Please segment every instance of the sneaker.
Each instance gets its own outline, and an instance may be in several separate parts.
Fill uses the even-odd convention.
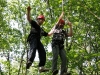
[[[41,73],[42,72],[46,72],[50,70],[48,68],[40,67],[39,68],[39,72]]]
[[[52,75],[54,75],[58,74],[58,70],[54,70]]]
[[[31,60],[30,62],[29,60],[28,63],[26,65],[26,69],[29,69],[32,64]]]

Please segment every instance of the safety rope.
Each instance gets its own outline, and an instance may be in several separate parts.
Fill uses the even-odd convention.
[[[62,12],[64,12],[64,0],[62,0]],[[67,24],[69,21],[68,17],[67,16],[66,18]]]
[[[26,47],[27,51],[26,56],[26,66],[27,66],[28,60],[28,50],[29,44],[27,42]],[[28,0],[28,4],[30,7],[30,0]],[[27,68],[26,69],[25,75],[27,75]]]
[[[28,0],[28,3],[30,7],[30,0]]]
[[[64,11],[63,4],[63,0],[62,1],[62,11]]]

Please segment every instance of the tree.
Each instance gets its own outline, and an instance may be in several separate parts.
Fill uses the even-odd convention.
[[[3,67],[1,66],[1,70],[4,75],[21,75],[26,73],[25,67],[26,65],[27,52],[28,46],[26,41],[27,35],[28,37],[30,27],[28,22],[26,19],[26,8],[29,4],[32,8],[31,16],[35,19],[38,14],[43,13],[46,17],[46,21],[44,24],[43,28],[47,31],[49,31],[54,25],[57,20],[57,19],[62,11],[62,0],[17,0],[0,0],[0,58],[4,59],[3,60],[1,59],[0,60],[0,62]],[[100,21],[99,15],[100,9],[100,0],[63,0],[63,9],[65,13],[65,14],[64,18],[69,20],[72,22],[73,26],[74,37],[66,39],[65,46],[66,44],[66,55],[68,59],[68,72],[69,70],[72,74],[73,75],[98,75],[100,74],[99,71],[100,70],[99,65],[100,65],[99,62],[100,56],[99,58],[100,52],[99,53],[100,47],[100,37],[99,39],[100,33],[100,25],[99,27]],[[48,44],[52,43],[51,42],[51,38],[49,37],[45,38],[44,36],[41,41],[42,41],[45,47],[47,53],[47,61],[46,66],[49,68],[51,68],[51,64],[52,62],[48,58],[52,58],[52,52],[48,52]],[[33,62],[34,66],[30,68],[29,73],[27,70],[27,75],[29,74],[33,74],[34,75],[38,73],[37,64],[39,62]],[[41,73],[41,75],[51,75],[51,71],[47,73]],[[68,26],[66,24],[65,29],[68,30]],[[4,58],[7,59],[5,61]],[[68,50],[69,48],[69,52]]]

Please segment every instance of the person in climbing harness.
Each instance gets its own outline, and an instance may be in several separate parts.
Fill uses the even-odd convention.
[[[31,26],[31,30],[29,35],[27,39],[27,43],[28,42],[30,46],[30,50],[28,52],[28,59],[26,60],[28,60],[26,65],[26,69],[29,69],[33,62],[36,54],[36,49],[38,51],[39,57],[39,72],[45,72],[50,70],[46,68],[44,68],[46,61],[46,53],[43,45],[40,40],[41,38],[41,36],[48,36],[48,33],[43,30],[40,26],[42,25],[45,20],[45,19],[44,15],[39,15],[36,19],[36,21],[31,19],[30,14],[31,8],[29,5],[27,8],[27,19],[29,22]]]
[[[59,18],[57,23],[56,24],[50,31],[48,34],[51,35],[53,34],[52,41],[52,51],[53,55],[52,66],[52,75],[56,75],[58,72],[57,66],[58,54],[60,56],[61,60],[61,70],[60,75],[69,75],[67,72],[66,64],[67,58],[66,57],[66,53],[64,49],[64,43],[65,37],[71,37],[72,35],[72,26],[71,22],[69,22],[67,23],[70,29],[69,33],[68,33],[63,29],[65,24],[65,22],[62,18],[64,14],[64,13],[63,11]]]

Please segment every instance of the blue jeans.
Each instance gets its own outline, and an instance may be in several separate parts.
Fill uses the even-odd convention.
[[[32,38],[29,42],[30,46],[30,49],[28,53],[28,61],[29,61],[33,62],[36,55],[36,50],[38,50],[39,58],[40,62],[39,60],[39,67],[44,66],[46,61],[46,53],[43,45],[40,40],[41,39],[36,38]]]

